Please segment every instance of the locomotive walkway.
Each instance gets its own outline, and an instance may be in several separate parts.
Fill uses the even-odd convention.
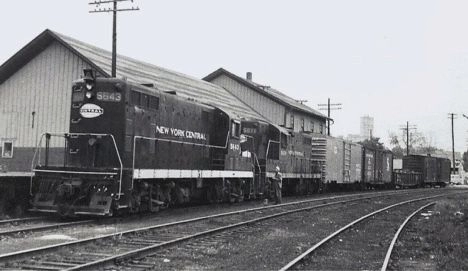
[[[114,268],[125,269],[145,268],[155,264],[150,262],[145,263],[145,255],[150,255],[155,252],[176,245],[194,242],[201,239],[216,236],[223,238],[226,234],[230,235],[237,230],[271,221],[283,217],[295,216],[304,217],[304,212],[333,206],[340,208],[345,204],[345,206],[380,198],[388,198],[411,197],[416,192],[412,191],[404,193],[400,191],[374,194],[362,194],[331,197],[257,208],[214,215],[170,223],[107,235],[96,238],[92,238],[18,252],[0,255],[1,268],[13,268],[55,270],[68,270],[95,269],[103,266],[112,265],[118,260],[121,264]],[[144,259],[135,261],[135,258]],[[439,190],[437,196],[441,196]],[[213,244],[218,242],[207,242]]]

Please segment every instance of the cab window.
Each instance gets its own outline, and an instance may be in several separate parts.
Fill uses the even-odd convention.
[[[232,121],[231,130],[231,136],[234,137],[239,138],[240,136],[240,123],[235,121]]]
[[[4,141],[2,145],[2,158],[12,158],[13,156],[13,142],[9,141]]]

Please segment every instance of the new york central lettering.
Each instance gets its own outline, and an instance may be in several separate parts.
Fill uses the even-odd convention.
[[[206,134],[198,132],[188,131],[190,130],[184,130],[176,128],[172,128],[161,126],[156,126],[155,130],[156,134],[165,135],[169,135],[175,137],[191,139],[206,141]]]

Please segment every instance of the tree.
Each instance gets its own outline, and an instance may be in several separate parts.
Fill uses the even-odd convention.
[[[381,139],[377,137],[373,137],[370,139],[366,139],[360,143],[362,144],[362,145],[369,148],[381,150],[385,150],[385,148],[383,145],[383,143],[379,142],[380,140]]]
[[[411,132],[409,138],[409,150],[410,154],[422,154],[424,155],[429,154],[433,154],[439,149],[433,146],[433,142],[432,138],[428,138],[420,132]],[[394,158],[402,158],[406,153],[407,146],[406,141],[406,133],[399,136],[395,133],[391,132],[389,133],[391,149],[394,154]]]

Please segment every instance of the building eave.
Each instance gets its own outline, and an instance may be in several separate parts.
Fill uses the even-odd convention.
[[[4,82],[24,66],[32,59],[38,55],[44,50],[51,44],[56,41],[81,58],[88,64],[102,75],[106,77],[110,77],[110,75],[72,47],[58,36],[52,31],[48,29],[46,29],[35,38],[23,47],[0,66],[0,85]]]

